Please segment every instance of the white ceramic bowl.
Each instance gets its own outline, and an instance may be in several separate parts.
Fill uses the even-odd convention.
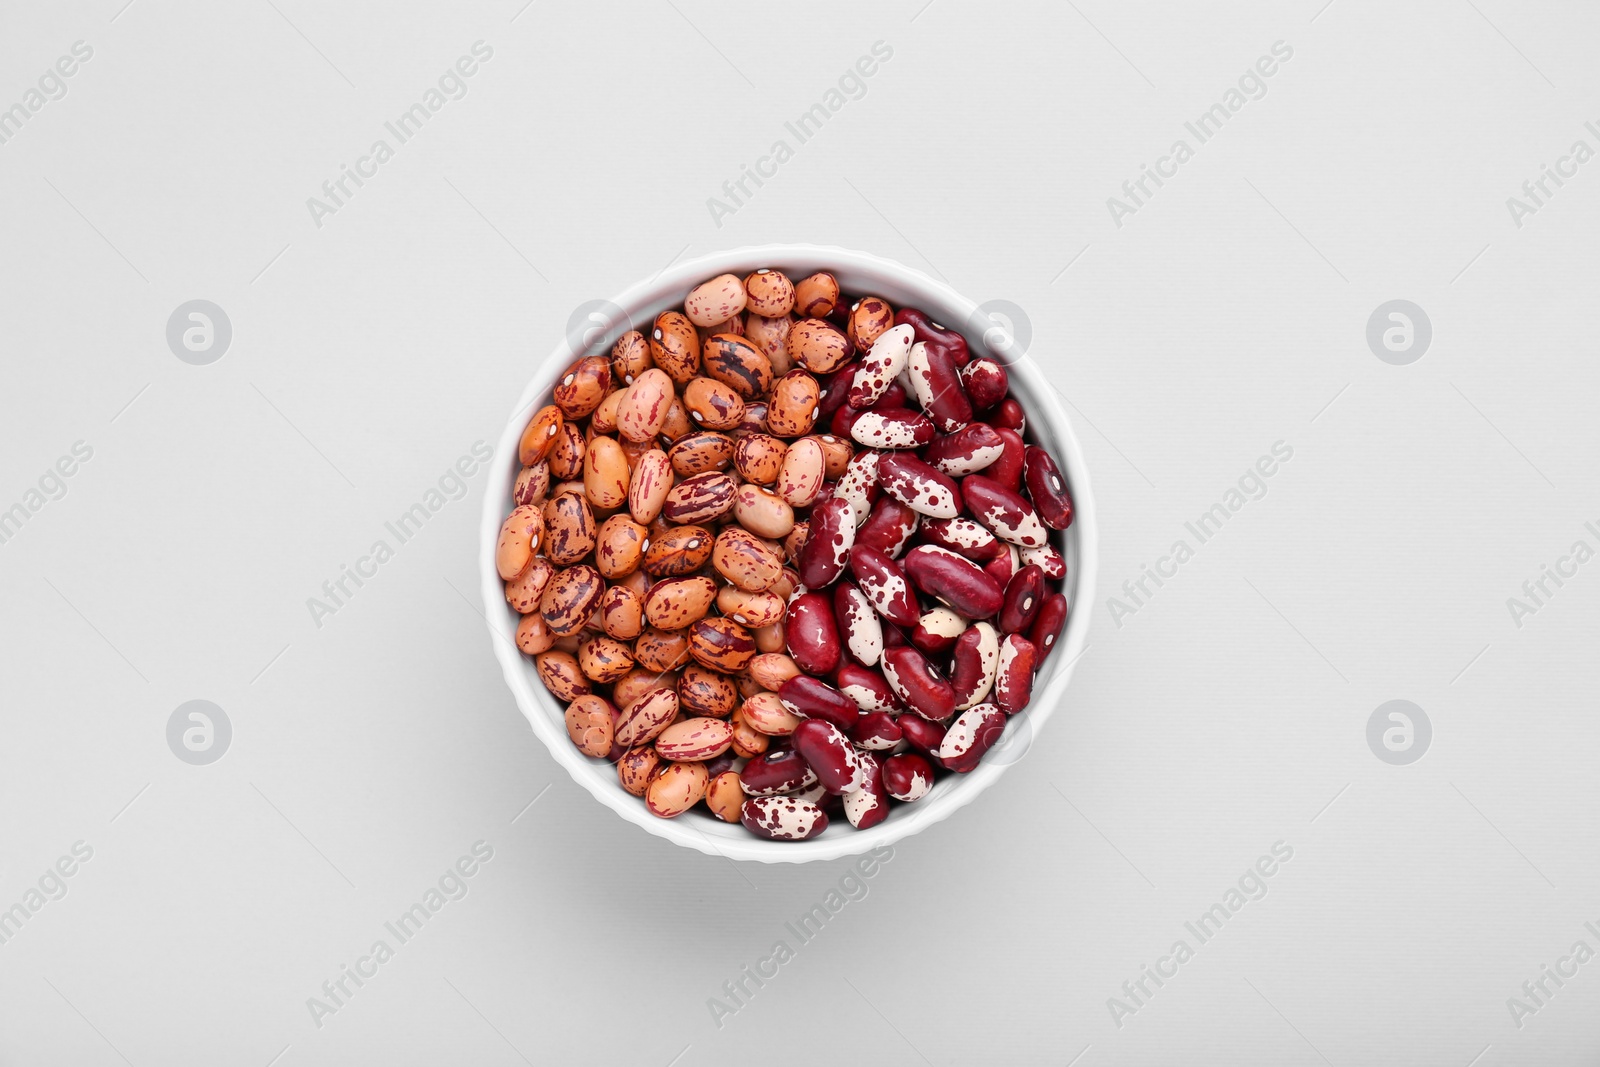
[[[548,401],[556,376],[576,358],[574,343],[563,337],[526,386],[498,442],[480,528],[481,587],[494,650],[518,706],[555,759],[602,804],[649,833],[711,855],[766,862],[805,862],[854,855],[910,837],[976,799],[1021,754],[1061,701],[1086,638],[1092,608],[1097,560],[1094,501],[1081,452],[1057,393],[1031,359],[1009,353],[1010,337],[990,323],[975,303],[918,270],[860,251],[813,245],[768,245],[719,252],[684,262],[624,291],[593,319],[593,330],[582,343],[606,346],[631,327],[646,330],[658,312],[680,304],[693,285],[723,273],[746,274],[760,267],[777,267],[796,280],[820,269],[834,273],[846,294],[880,294],[896,307],[913,306],[965,333],[976,356],[985,348],[1008,367],[1011,391],[1028,412],[1027,438],[1055,456],[1070,484],[1076,515],[1066,534],[1067,596],[1072,607],[1064,636],[1036,679],[1030,706],[1013,718],[997,748],[969,774],[944,776],[927,796],[912,804],[893,804],[888,819],[867,831],[856,831],[841,817],[815,840],[779,843],[758,838],[739,825],[723,823],[701,808],[669,821],[649,814],[642,800],[621,790],[612,764],[582,755],[568,739],[563,706],[540,683],[532,660],[514,646],[518,614],[507,605],[495,564],[495,549],[518,469],[518,443],[529,415]],[[982,333],[970,327],[976,321],[989,328]],[[1011,758],[993,759],[1003,749]]]

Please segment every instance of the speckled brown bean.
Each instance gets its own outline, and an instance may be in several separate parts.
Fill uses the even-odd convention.
[[[732,387],[708,377],[696,377],[685,386],[682,401],[690,419],[696,426],[709,430],[730,430],[740,425],[744,414],[745,402]]]
[[[736,275],[723,274],[699,284],[691,289],[684,301],[684,310],[691,322],[698,326],[707,327],[723,321],[744,310],[747,298],[743,283]]]
[[[855,454],[855,447],[851,441],[830,434],[812,435],[810,439],[816,441],[823,451],[825,477],[829,479],[837,479],[843,476]]]
[[[786,316],[793,310],[795,302],[795,286],[783,272],[767,268],[761,268],[745,277],[743,284],[746,294],[746,309],[759,316],[770,317]]]
[[[705,761],[719,756],[729,748],[732,738],[732,726],[722,719],[711,717],[692,717],[683,719],[669,726],[655,741],[658,753],[667,759],[679,761]]]
[[[516,578],[526,570],[538,550],[545,531],[542,513],[536,505],[520,505],[513,510],[503,523],[496,549],[496,567],[501,578],[508,581]]]
[[[680,312],[669,310],[657,315],[650,337],[651,356],[657,368],[662,369],[674,382],[685,383],[698,372],[700,360],[699,335],[691,321]]]
[[[689,626],[689,649],[691,657],[702,665],[729,673],[742,670],[758,652],[753,637],[748,629],[726,618],[716,617],[704,617]]]
[[[518,577],[506,583],[505,594],[507,602],[515,610],[524,615],[537,611],[544,588],[556,570],[545,557],[535,557]]]
[[[672,671],[658,671],[641,666],[637,667],[626,674],[612,686],[612,702],[620,708],[626,708],[653,691],[664,688],[676,690],[680,675]]]
[[[547,460],[533,465],[518,472],[512,492],[514,503],[518,505],[533,504],[542,504],[548,493],[551,482],[551,476]]]
[[[644,525],[634,522],[625,514],[615,514],[601,524],[597,534],[595,565],[603,577],[610,580],[622,578],[638,568],[648,541],[648,530]]]
[[[675,481],[668,454],[658,449],[653,449],[640,456],[631,473],[628,497],[629,512],[635,521],[647,524],[658,516],[665,499]]]
[[[753,659],[747,669],[753,678],[764,688],[775,692],[787,679],[801,673],[799,667],[791,657],[781,653],[761,653]]]
[[[752,592],[764,591],[772,586],[782,574],[782,558],[758,537],[739,526],[730,526],[722,531],[716,539],[712,556],[713,565],[724,578],[740,589]]]
[[[663,514],[670,522],[691,524],[713,521],[732,509],[736,481],[730,474],[716,472],[707,472],[687,479],[674,486],[668,493],[663,506]]]
[[[685,478],[710,471],[723,471],[731,464],[735,449],[734,441],[724,434],[709,430],[687,435],[674,443],[667,453],[668,458],[676,475]]]
[[[653,366],[649,345],[638,330],[625,332],[614,344],[611,353],[611,364],[614,381],[623,386],[630,386],[639,375]]]
[[[530,466],[546,458],[555,444],[558,433],[564,421],[559,408],[552,404],[539,409],[530,420],[520,440],[519,447],[519,459],[523,466]]]
[[[809,538],[809,522],[797,522],[792,530],[783,540],[783,544],[786,558],[792,567],[797,567],[806,542]]]
[[[710,557],[713,549],[714,540],[707,528],[691,525],[673,527],[659,534],[653,534],[642,564],[644,571],[653,577],[673,577],[690,574],[703,566]]]
[[[739,487],[734,496],[733,513],[737,522],[761,538],[780,539],[787,536],[794,527],[794,514],[791,506],[775,494],[759,486],[746,483]]]
[[[854,355],[854,348],[846,335],[830,323],[820,318],[807,318],[796,323],[791,327],[787,343],[788,352],[798,365],[815,374],[827,374],[839,369]]]
[[[553,479],[560,481],[581,479],[587,450],[587,442],[584,434],[577,424],[567,422],[558,431],[555,445],[550,452],[548,460]]]
[[[787,350],[787,340],[793,321],[789,316],[766,318],[753,314],[747,316],[745,337],[767,357],[775,375],[786,373],[793,368],[793,361]]]
[[[738,708],[730,715],[729,722],[734,728],[732,751],[737,755],[746,759],[752,759],[767,751],[770,742],[768,737],[753,729],[744,718]]]
[[[773,436],[761,432],[742,437],[735,443],[734,466],[744,481],[770,486],[777,478],[787,451],[787,445]]]
[[[728,333],[719,333],[708,338],[704,344],[702,354],[702,368],[705,375],[729,387],[744,400],[750,400],[763,396],[772,389],[773,371],[770,361],[759,348],[742,336]]]
[[[783,737],[792,734],[801,717],[787,708],[777,692],[761,692],[747,699],[741,706],[742,715],[752,728],[768,736]]]
[[[592,693],[592,686],[583,674],[574,655],[562,651],[552,650],[538,655],[535,660],[537,671],[543,684],[558,700],[569,703],[577,698]]]
[[[716,583],[709,578],[699,575],[665,579],[654,584],[645,597],[645,614],[651,625],[662,630],[679,630],[704,617],[714,600],[716,593]]]
[[[525,614],[520,618],[515,637],[515,642],[519,650],[527,654],[536,656],[549,650],[554,645],[555,635],[551,634],[541,615],[536,612]]]
[[[622,641],[631,641],[639,635],[643,627],[643,604],[640,596],[624,586],[612,585],[602,596],[599,607],[603,629],[607,635]]]
[[[604,635],[592,635],[584,640],[578,649],[577,656],[580,668],[587,677],[600,684],[610,684],[633,668],[633,659],[627,645]]]
[[[776,493],[793,507],[805,507],[813,503],[823,484],[824,470],[824,457],[822,447],[813,439],[803,438],[794,442],[788,449],[775,486]]]
[[[612,377],[610,361],[601,355],[581,358],[568,367],[553,389],[553,401],[567,419],[579,419],[591,414],[611,390]]]
[[[868,352],[879,336],[894,326],[894,311],[887,301],[878,296],[867,296],[853,304],[848,324],[848,337],[858,351]]]
[[[783,652],[787,647],[785,632],[785,624],[782,620],[767,626],[754,630],[753,634],[758,652],[762,653]]]
[[[832,314],[839,306],[841,290],[838,282],[829,272],[817,272],[802,279],[795,283],[795,306],[800,314],[822,319]]]
[[[767,425],[772,434],[784,438],[800,437],[810,432],[816,420],[820,395],[820,388],[815,377],[805,370],[795,368],[774,382],[768,405]]]
[[[674,395],[668,407],[667,417],[661,428],[659,436],[669,443],[673,442],[697,429],[689,417],[680,397]]]
[[[712,777],[708,785],[705,798],[706,804],[716,818],[727,823],[737,823],[740,819],[745,796],[741,787],[739,771],[729,770]]]
[[[645,796],[646,807],[653,814],[663,818],[674,818],[691,808],[704,798],[709,781],[709,776],[704,764],[699,762],[670,763],[652,778],[646,789]]]
[[[583,470],[586,497],[594,507],[606,510],[618,508],[626,501],[631,473],[627,458],[618,442],[614,438],[599,436],[589,442]]]
[[[565,724],[569,737],[577,748],[587,756],[604,758],[611,750],[614,739],[613,709],[609,702],[597,695],[592,694],[579,697],[570,703],[565,712]]]
[[[784,617],[786,605],[782,598],[768,591],[753,592],[742,590],[730,585],[719,589],[716,603],[720,612],[732,620],[753,630],[773,624]]]
[[[544,513],[546,556],[557,566],[566,566],[582,560],[594,547],[596,535],[595,522],[591,507],[583,494],[569,491],[560,493],[547,502]]]
[[[589,425],[590,430],[597,433],[611,434],[616,432],[618,411],[626,389],[617,389],[606,396],[590,416]]]
[[[652,746],[645,745],[630,749],[617,761],[617,768],[619,783],[625,791],[632,795],[642,797],[650,780],[660,766],[661,759]]]
[[[689,661],[688,638],[684,631],[664,631],[652,626],[645,629],[636,640],[634,646],[635,661],[642,667],[659,672],[673,671],[685,665]]]
[[[604,583],[599,573],[592,567],[580,565],[558,571],[544,588],[540,603],[540,612],[551,632],[559,637],[575,634],[582,630],[594,613],[604,589]]]
[[[651,368],[642,372],[633,383],[621,392],[616,413],[616,425],[618,433],[625,438],[635,441],[650,441],[659,432],[667,417],[668,408],[674,396],[674,382],[660,368]]]
[[[729,715],[738,702],[737,687],[729,675],[695,662],[686,665],[677,685],[681,710],[688,714],[723,718]]]
[[[622,709],[620,717],[616,725],[615,740],[618,745],[629,748],[652,741],[674,721],[679,710],[678,697],[673,689],[664,687],[647,692]]]

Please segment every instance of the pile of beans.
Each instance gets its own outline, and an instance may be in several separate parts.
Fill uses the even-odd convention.
[[[614,763],[620,785],[665,819],[704,803],[714,816],[776,841],[813,838],[841,813],[859,830],[885,820],[892,800],[911,804],[927,794],[941,772],[969,773],[1030,698],[1033,677],[1064,628],[1068,611],[1059,534],[1073,521],[1069,488],[1049,453],[1025,442],[1026,416],[1000,363],[970,350],[963,335],[876,296],[845,297],[833,275],[821,271],[795,282],[777,269],[706,280],[644,333],[628,331],[605,356],[581,357],[567,369],[522,435],[514,507],[502,528],[495,556],[508,603],[522,615],[515,640],[565,710],[568,734],[582,753]]]

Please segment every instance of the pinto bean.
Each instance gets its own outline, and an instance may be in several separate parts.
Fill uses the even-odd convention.
[[[686,383],[698,372],[700,363],[700,349],[699,336],[692,321],[679,312],[669,310],[657,315],[650,338],[650,354],[657,368],[662,369],[671,380],[680,384]]]
[[[805,507],[813,503],[823,484],[824,466],[824,453],[819,443],[809,438],[801,438],[790,445],[785,455],[775,486],[776,493],[793,507]]]
[[[555,568],[544,557],[535,557],[518,577],[506,583],[505,592],[507,602],[522,615],[537,612],[543,589],[555,572]]]
[[[540,611],[550,632],[559,637],[578,633],[586,626],[598,605],[606,584],[596,568],[580,565],[559,571],[550,580],[541,596]]]
[[[688,629],[689,653],[698,662],[710,668],[730,673],[743,669],[758,652],[753,636],[748,629],[729,619],[718,617],[704,617],[693,623]]]
[[[686,435],[675,442],[666,454],[676,475],[687,478],[699,474],[724,470],[731,464],[735,450],[734,442],[725,434],[712,431],[704,431]]]
[[[758,315],[769,317],[786,316],[793,310],[795,302],[795,286],[783,272],[767,268],[761,268],[746,276],[743,282],[748,310]]]
[[[880,336],[892,328],[894,324],[894,312],[887,300],[877,296],[864,296],[851,306],[847,329],[847,335],[857,351],[869,351]],[[908,342],[912,331],[907,329]]]
[[[673,487],[668,493],[664,502],[662,514],[671,522],[689,524],[713,521],[732,509],[736,484],[733,477],[725,473],[709,471],[686,479]]]
[[[661,760],[653,747],[646,745],[628,749],[617,762],[617,769],[619,782],[624,790],[632,795],[642,797],[650,781],[660,766]]]
[[[569,703],[592,692],[591,684],[583,674],[575,657],[569,653],[552,649],[536,656],[535,661],[537,672],[543,684],[558,700]]]
[[[845,364],[855,352],[854,346],[846,335],[831,323],[819,318],[804,318],[790,328],[787,344],[788,353],[799,365],[814,374],[825,374],[836,370]]]
[[[536,411],[524,431],[519,444],[519,460],[523,466],[531,466],[546,459],[553,448],[564,420],[559,408],[552,403]]]
[[[777,479],[788,447],[776,437],[766,433],[753,433],[738,439],[735,444],[734,459],[735,469],[744,480],[762,486],[769,486]]]
[[[752,400],[766,395],[773,390],[773,368],[767,356],[753,343],[741,336],[731,333],[717,333],[707,339],[702,351],[702,368],[705,374],[728,388],[742,400]]]
[[[703,762],[676,762],[669,763],[650,780],[645,793],[646,808],[653,814],[665,818],[674,818],[691,808],[704,798],[710,778]]]
[[[638,442],[650,441],[660,432],[666,421],[669,408],[674,398],[673,380],[659,368],[652,367],[643,371],[621,395],[616,414],[616,430],[623,438]]]
[[[715,539],[706,528],[694,525],[670,526],[661,534],[653,534],[644,554],[642,565],[645,572],[654,577],[674,577],[690,574],[699,569],[710,559]]]
[[[523,574],[529,567],[544,535],[544,525],[542,511],[535,505],[527,504],[516,507],[503,523],[496,551],[497,571],[502,579],[509,582]]]
[[[648,343],[639,331],[630,330],[617,339],[611,350],[611,366],[614,380],[625,386],[632,385],[639,375],[653,366]]]
[[[675,482],[669,457],[659,449],[651,449],[640,456],[633,468],[630,481],[628,499],[629,512],[635,521],[647,525],[659,515],[667,495]]]
[[[821,390],[814,376],[805,370],[795,369],[783,375],[773,384],[768,405],[767,426],[770,433],[781,438],[800,437],[810,432],[816,421]]]
[[[748,300],[743,282],[736,275],[723,274],[695,286],[684,299],[684,310],[691,322],[698,326],[708,327],[721,322],[743,311]]]
[[[688,414],[689,419],[698,426],[711,430],[730,430],[740,425],[744,417],[745,401],[733,388],[710,377],[695,377],[688,382],[684,389],[682,403]]]
[[[590,415],[611,391],[612,371],[610,362],[606,357],[592,356],[579,359],[567,368],[553,389],[553,401],[566,419],[579,419]]]
[[[740,525],[760,537],[772,539],[785,538],[795,526],[793,508],[779,496],[759,486],[746,483],[737,489],[734,496],[733,515]]]
[[[801,720],[799,716],[787,707],[777,692],[760,692],[746,699],[741,708],[745,721],[754,729],[769,736],[781,737],[790,735]]]

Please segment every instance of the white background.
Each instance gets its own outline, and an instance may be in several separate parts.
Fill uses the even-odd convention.
[[[0,907],[10,907],[77,840],[94,856],[0,951],[0,1064],[668,1063],[1101,1064],[1585,1064],[1600,1052],[1600,962],[1591,961],[1519,1028],[1506,1002],[1600,923],[1594,687],[1600,564],[1587,565],[1517,627],[1506,603],[1600,519],[1593,299],[1600,163],[1590,163],[1517,228],[1505,202],[1600,119],[1596,10],[1577,3],[1311,1],[1292,4],[748,4],[655,0],[626,5],[107,1],[6,7],[0,30],[0,107],[11,106],[79,39],[94,55],[0,152],[0,509],[16,503],[79,440],[94,454],[0,551],[5,727],[0,754]],[[320,629],[305,605],[479,440],[490,441],[572,310],[696,253],[772,240],[831,243],[878,252],[1028,310],[1032,352],[1070,401],[1100,503],[1103,598],[1142,573],[1277,440],[1295,451],[1255,500],[1119,628],[1102,601],[1067,701],[1024,759],[979,802],[904,844],[814,941],[801,946],[785,928],[840,883],[849,863],[738,867],[649,837],[603,810],[556,769],[503,688],[475,596],[482,472]],[[495,850],[469,887],[319,1028],[306,1004],[479,839]],[[494,56],[339,212],[315,226],[305,204],[480,39]],[[1279,840],[1295,852],[1253,901],[1119,1028],[1106,1005]],[[1294,57],[1136,214],[1114,226],[1106,204],[1279,41]],[[853,100],[719,228],[705,206],[879,40],[894,52]],[[192,698],[225,708],[234,739],[219,763],[190,767],[166,746],[167,717]],[[1434,341],[1411,366],[1381,363],[1364,340],[1372,310],[1400,297],[1426,309]],[[211,366],[181,363],[164,338],[168,315],[196,297],[226,309],[234,339]],[[1419,763],[1391,767],[1367,748],[1367,718],[1391,698],[1424,708],[1434,740]],[[782,938],[797,957],[719,1029],[706,1002]]]

